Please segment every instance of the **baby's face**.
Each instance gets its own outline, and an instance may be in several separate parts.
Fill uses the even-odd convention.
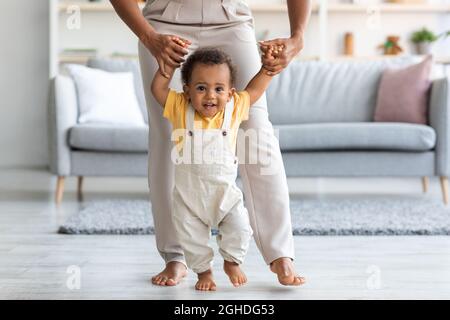
[[[200,113],[204,117],[212,117],[222,110],[230,100],[235,90],[230,84],[230,70],[226,64],[214,65],[199,64],[194,66],[189,84],[184,86],[185,95],[189,98],[192,105],[196,111]]]

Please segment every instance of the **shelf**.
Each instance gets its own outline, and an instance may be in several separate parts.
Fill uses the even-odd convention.
[[[90,56],[68,56],[61,55],[58,59],[59,63],[86,63],[88,60],[89,59],[94,57]]]
[[[379,8],[380,12],[389,13],[450,13],[450,5],[442,4],[384,4],[374,5],[340,4],[335,3],[327,5],[327,11],[331,13],[366,13],[368,9],[372,9]],[[79,7],[81,11],[96,12],[113,11],[113,8],[109,1],[101,2],[85,2],[75,1],[73,2],[60,2],[58,5],[59,11],[65,11],[69,8],[74,5]],[[255,4],[249,6],[253,12],[264,13],[268,13],[287,12],[287,6],[284,4],[262,5]],[[315,3],[312,8],[312,12],[318,12],[321,4]],[[138,3],[141,10],[145,5],[145,3]]]
[[[69,56],[59,55],[59,63],[86,63],[88,59],[93,58],[123,59],[138,59],[138,55],[108,55],[86,56],[81,55],[77,56]],[[354,56],[340,55],[326,58],[324,61],[329,61],[333,62],[342,61],[370,61],[396,58],[404,56],[405,57],[410,55],[385,55],[363,56]],[[316,61],[320,60],[320,56],[307,56],[299,55],[294,59],[302,61]],[[434,57],[434,63],[441,64],[450,64],[450,57],[443,57]],[[413,55],[413,57],[424,57],[419,55]]]
[[[138,55],[117,55],[111,54],[113,55],[98,55],[94,56],[90,55],[72,55],[74,56],[66,55],[60,55],[58,58],[59,63],[86,63],[89,59],[93,58],[97,58],[118,59],[138,59]]]
[[[276,13],[278,12],[283,13],[287,13],[287,5],[285,4],[274,4],[270,5],[270,4],[265,5],[265,4],[260,5],[257,4],[249,5],[249,6],[252,12],[263,13]],[[317,13],[319,10],[320,5],[316,3],[312,5],[312,13]]]
[[[363,56],[352,56],[344,55],[332,56],[324,59],[324,61],[329,61],[333,62],[342,61],[374,61],[378,60],[405,57],[425,57],[422,55],[409,55],[405,54],[403,55],[385,55]],[[434,63],[439,64],[450,64],[450,56],[442,56],[438,57],[434,57]],[[308,56],[306,57],[301,55],[295,58],[304,61],[316,60],[320,60],[320,56]]]
[[[71,7],[73,6],[77,6],[81,11],[90,12],[101,12],[114,11],[114,9],[110,3],[109,1],[101,2],[91,2],[72,1],[68,2],[62,2],[58,3],[58,7],[59,11],[65,11]],[[145,5],[145,3],[138,3],[139,7],[142,9]]]
[[[368,9],[374,10],[375,9],[379,9],[380,12],[387,13],[450,13],[450,5],[440,4],[386,4],[370,5],[344,4],[328,4],[328,12],[345,13],[366,13]]]
[[[59,11],[65,11],[72,6],[77,6],[81,11],[90,12],[100,12],[115,11],[109,1],[101,2],[86,2],[74,1],[72,2],[59,2],[58,7]],[[268,4],[266,5],[250,5],[252,12],[269,13],[283,12],[287,12],[287,6],[274,4],[272,5]],[[317,12],[319,8],[319,4],[314,4],[312,8],[312,12]],[[145,5],[145,3],[138,3],[141,10]]]

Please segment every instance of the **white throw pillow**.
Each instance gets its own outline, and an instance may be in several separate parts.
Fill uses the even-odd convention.
[[[146,125],[137,101],[134,87],[133,76],[132,72],[109,72],[97,69],[89,68],[83,65],[69,64],[66,67],[73,79],[77,89],[79,112],[78,123],[103,123],[119,125],[142,126]]]

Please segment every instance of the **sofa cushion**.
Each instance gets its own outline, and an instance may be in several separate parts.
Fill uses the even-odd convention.
[[[140,107],[136,98],[133,76],[132,72],[108,72],[103,70],[92,68],[77,64],[68,64],[66,67],[75,83],[77,88],[78,107],[79,111],[78,123],[101,123],[117,125],[140,126],[146,126]]]
[[[294,61],[282,72],[273,79],[267,91],[267,97],[269,116],[273,124],[288,124],[334,122],[363,122],[372,121],[374,112],[379,84],[383,70],[387,67],[398,67],[407,66],[414,63],[416,59],[412,57],[399,57],[370,61],[346,61],[334,62],[312,61]]]
[[[78,124],[71,128],[69,134],[69,143],[71,147],[77,149],[103,151],[128,152],[147,152],[148,148],[148,135],[149,133],[148,126],[140,127],[132,127],[118,126],[103,124]]]
[[[422,124],[428,124],[428,104],[431,82],[429,78],[432,65],[432,56],[428,55],[422,62],[405,68],[397,69],[386,69],[383,73],[379,87],[377,102],[374,117],[374,121],[381,122],[404,122]]]
[[[356,123],[329,123],[309,124],[287,125],[274,125],[275,133],[279,135],[280,147],[282,151],[317,150],[350,150],[354,149],[361,150],[377,150],[427,151],[434,148],[436,141],[436,135],[433,128],[425,125],[402,123],[371,123],[360,122]]]
[[[142,81],[139,64],[136,59],[102,58],[92,58],[88,60],[87,65],[92,68],[95,68],[110,72],[132,72],[133,74],[135,91],[138,102],[145,121],[148,124],[148,116],[145,99]]]
[[[402,123],[358,123],[331,123],[284,125],[273,125],[279,138],[281,151],[324,150],[372,150],[428,151],[434,148],[436,141],[436,135],[434,129],[425,125]],[[78,124],[69,130],[69,143],[72,148],[87,150],[124,152],[148,152],[148,127],[120,127],[102,124]]]

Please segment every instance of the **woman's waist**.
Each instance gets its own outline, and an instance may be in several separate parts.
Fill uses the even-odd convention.
[[[143,9],[143,14],[146,19],[150,21],[157,21],[175,24],[180,24],[200,26],[207,26],[228,25],[253,20],[251,11],[245,1],[241,0],[210,0],[206,1],[198,0],[154,0],[148,2]]]

